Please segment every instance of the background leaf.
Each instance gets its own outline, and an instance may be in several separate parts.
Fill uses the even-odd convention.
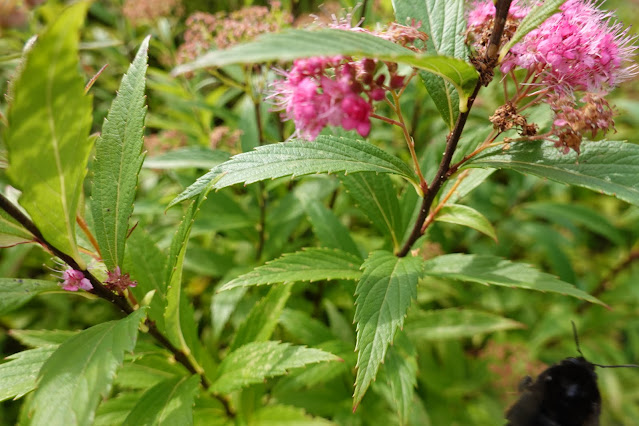
[[[436,221],[451,223],[469,227],[481,232],[497,241],[497,237],[494,228],[487,218],[475,209],[464,205],[454,204],[445,204],[435,218]]]
[[[82,268],[85,264],[78,251],[75,232],[76,214],[87,162],[92,146],[89,134],[92,118],[92,96],[84,94],[84,78],[79,74],[78,49],[79,32],[88,6],[88,2],[81,2],[67,9],[38,38],[34,45],[26,54],[22,68],[12,85],[8,116],[9,125],[6,138],[9,160],[7,174],[15,187],[22,191],[20,202],[44,236],[52,245],[72,256]]]
[[[363,273],[356,290],[356,303],[355,320],[357,324],[357,339],[356,350],[358,351],[357,372],[354,397],[354,407],[358,405],[373,380],[397,329],[402,327],[407,309],[417,293],[417,282],[423,272],[423,260],[412,257],[397,258],[391,252],[377,251],[370,254],[362,266]]]
[[[105,322],[83,331],[67,340],[54,352],[41,369],[39,384],[32,401],[33,412],[32,425],[65,426],[90,424],[93,420],[96,408],[101,398],[106,397],[117,368],[122,362],[125,351],[132,351],[137,339],[138,327],[146,311],[141,309],[120,320]]]
[[[116,97],[103,124],[102,132],[96,143],[96,152],[93,167],[94,171],[91,204],[94,223],[95,235],[99,245],[102,258],[108,270],[112,271],[123,264],[126,238],[129,230],[129,219],[132,215],[138,176],[144,157],[142,153],[144,122],[146,112],[145,101],[145,77],[147,65],[147,53],[150,36],[147,36],[143,41],[128,71],[123,77]]]
[[[193,168],[210,169],[229,159],[229,154],[220,150],[213,150],[209,148],[195,147],[185,147],[177,149],[151,157],[146,157],[143,164],[143,168],[160,169],[172,169]]]
[[[337,216],[329,209],[317,200],[308,199],[303,202],[304,208],[312,225],[313,231],[319,240],[320,244],[328,248],[338,249],[359,257],[360,253],[358,248],[353,240],[347,227],[342,224]]]
[[[326,426],[333,425],[334,423],[318,417],[313,417],[304,412],[301,408],[283,405],[269,405],[257,410],[252,418],[251,425],[254,426]]]
[[[33,242],[34,238],[33,235],[7,213],[3,210],[0,209],[0,247],[10,247],[22,243]]]
[[[0,278],[0,315],[4,315],[21,307],[38,294],[46,292],[57,291],[61,289],[60,285],[55,282],[43,280],[36,280],[13,278]]]
[[[8,357],[6,362],[0,364],[0,402],[12,398],[17,399],[31,391],[36,387],[36,381],[42,366],[56,349],[55,345],[23,351]]]
[[[294,346],[287,343],[281,343],[273,341],[248,343],[232,352],[221,362],[216,374],[216,379],[212,385],[211,390],[218,393],[229,393],[255,383],[259,383],[267,378],[285,374],[291,369],[319,362],[340,360],[335,355],[316,349]]]
[[[252,271],[237,278],[225,284],[219,291],[222,291],[237,287],[303,281],[313,281],[339,279],[347,279],[354,280],[362,276],[360,271],[361,259],[353,255],[340,250],[323,248],[306,248],[299,252],[286,254],[279,258],[256,268]]]
[[[487,255],[447,254],[425,261],[425,274],[441,278],[446,278],[472,282],[488,285],[506,286],[512,288],[521,288],[545,292],[553,292],[585,300],[589,302],[604,305],[600,300],[577,288],[571,284],[566,283],[551,275],[539,271],[529,265],[513,262],[494,256]]]
[[[522,173],[529,173],[563,183],[583,187],[610,195],[639,206],[639,145],[616,141],[582,142],[580,155],[571,150],[568,154],[563,154],[550,142],[521,141],[512,143],[508,148],[498,147],[485,150],[467,163],[464,167],[488,167],[512,169]]]
[[[128,426],[149,425],[181,425],[188,426],[193,424],[193,401],[199,385],[199,377],[195,375],[188,377],[177,377],[165,380],[150,388],[140,396],[138,401],[129,414],[123,424]]]

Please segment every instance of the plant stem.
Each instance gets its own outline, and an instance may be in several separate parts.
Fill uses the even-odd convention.
[[[418,217],[408,238],[402,248],[396,255],[401,258],[408,254],[412,246],[423,233],[422,226],[427,218],[434,199],[449,175],[450,164],[475,99],[481,87],[483,81],[490,81],[492,70],[496,65],[502,36],[510,6],[512,0],[498,0],[496,7],[496,13],[493,30],[484,61],[488,67],[480,77],[467,103],[466,111],[460,113],[453,129],[447,140],[445,151],[436,174],[423,198]]]

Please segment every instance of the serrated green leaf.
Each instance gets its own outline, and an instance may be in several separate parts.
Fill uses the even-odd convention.
[[[350,56],[375,58],[391,62],[404,63],[440,76],[453,84],[460,93],[460,98],[466,99],[471,94],[477,80],[477,72],[471,65],[459,59],[442,56],[425,56],[384,39],[366,33],[333,29],[322,29],[317,31],[299,30],[291,30],[279,33],[265,34],[253,42],[238,45],[226,50],[210,51],[193,62],[176,67],[172,73],[176,75],[204,68],[217,67],[231,64],[279,61],[286,61],[304,57],[345,55]]]
[[[23,65],[13,84],[7,117],[9,124],[5,139],[8,151],[9,163],[7,173],[13,185],[22,191],[20,202],[44,236],[52,245],[72,256],[82,268],[85,264],[78,251],[75,232],[76,215],[87,163],[92,147],[92,141],[89,136],[92,119],[92,96],[84,94],[84,78],[79,74],[78,49],[79,34],[89,2],[80,2],[64,11],[56,21],[45,30],[25,56]]]
[[[533,30],[537,28],[548,18],[558,12],[560,7],[567,0],[547,0],[534,6],[521,22],[512,38],[500,49],[499,62],[503,60],[510,49],[524,37]]]
[[[536,202],[534,203],[528,203],[522,206],[522,210],[530,214],[547,219],[553,222],[558,222],[567,221],[585,226],[589,230],[611,240],[622,247],[625,243],[626,238],[623,233],[612,224],[606,216],[588,207],[582,205],[547,202]]]
[[[407,424],[413,405],[413,400],[417,383],[417,362],[415,353],[407,354],[401,352],[398,344],[390,347],[385,358],[384,367],[386,382],[389,388],[398,417],[400,425]],[[411,342],[406,342],[401,346],[409,345]],[[407,340],[405,336],[403,338]]]
[[[268,405],[257,410],[251,419],[251,426],[325,426],[334,425],[334,423],[320,417],[314,417],[306,413],[303,409],[296,407],[284,405]]]
[[[335,336],[331,332],[326,325],[316,319],[312,318],[308,313],[298,310],[288,309],[284,309],[279,317],[280,325],[291,335],[298,341],[304,345],[315,346],[327,341],[334,340]]]
[[[102,402],[98,408],[93,426],[109,426],[122,425],[132,409],[140,399],[141,393],[137,392],[121,392],[115,397]]]
[[[603,302],[570,284],[562,281],[552,275],[541,272],[526,264],[513,262],[494,256],[486,255],[448,254],[425,261],[425,271],[427,275],[443,278],[474,282],[486,285],[495,285],[513,288],[521,288],[545,292],[553,292],[577,298],[606,306]]]
[[[336,361],[340,359],[332,354],[317,349],[307,348],[273,341],[250,343],[230,353],[222,362],[217,370],[216,379],[209,390],[218,393],[229,393],[255,383],[259,383],[267,378],[285,374],[291,369],[301,367],[309,364],[326,361]]]
[[[280,284],[272,287],[266,296],[255,305],[251,310],[249,314],[238,328],[230,346],[230,350],[233,351],[246,344],[253,342],[261,342],[269,340],[278,323],[279,317],[291,293],[291,286],[284,285]]]
[[[306,248],[299,252],[287,254],[262,266],[227,283],[219,291],[223,291],[237,287],[304,281],[310,282],[314,281],[339,279],[356,280],[362,275],[359,269],[362,260],[351,254],[336,249],[318,248]]]
[[[13,311],[21,307],[34,297],[45,292],[59,291],[61,287],[58,283],[50,281],[14,278],[0,278],[0,315],[4,315]]]
[[[144,159],[142,152],[144,123],[146,113],[145,100],[145,77],[147,65],[147,53],[150,36],[146,36],[122,81],[117,95],[104,122],[101,135],[96,144],[96,153],[93,165],[94,173],[91,204],[96,238],[102,258],[108,270],[112,271],[123,264],[126,238],[129,230],[129,219],[133,211],[138,175]]]
[[[143,166],[144,168],[157,169],[176,169],[193,168],[210,169],[229,159],[229,154],[226,152],[203,147],[183,147],[152,157],[146,157]]]
[[[357,372],[354,397],[354,407],[358,405],[376,375],[378,369],[385,356],[388,346],[392,341],[397,329],[402,327],[407,309],[417,293],[417,283],[423,272],[423,260],[413,257],[398,258],[388,251],[377,251],[370,254],[362,266],[363,273],[356,289],[356,303],[355,320],[357,324],[357,339],[356,350],[358,351]]]
[[[140,302],[152,290],[154,294],[148,309],[148,317],[155,322],[159,330],[165,330],[164,319],[164,312],[166,305],[166,296],[167,292],[164,271],[167,256],[157,246],[145,230],[136,228],[127,239],[124,261],[122,272],[130,274],[131,279],[137,281],[137,286],[129,289]]]
[[[565,155],[550,142],[521,141],[513,143],[506,149],[499,147],[485,150],[467,163],[464,167],[490,167],[511,169],[523,173],[529,173],[563,183],[583,187],[610,195],[639,206],[639,145],[615,141],[582,142],[580,155],[572,151]]]
[[[414,22],[420,23],[420,30],[428,34],[429,38],[426,43],[428,55],[444,55],[460,59],[467,59],[469,51],[465,42],[466,20],[464,4],[464,0],[394,0],[393,5],[397,22],[408,25]],[[439,112],[449,128],[453,127],[459,113],[459,95],[452,84],[437,75],[422,71],[420,75]]]
[[[317,200],[311,199],[304,199],[303,204],[314,232],[321,245],[327,248],[337,249],[359,257],[360,253],[348,230],[334,213]]]
[[[35,241],[33,235],[29,232],[19,223],[8,214],[4,210],[0,209],[0,247],[10,247],[18,244],[31,242]]]
[[[8,357],[6,362],[0,364],[0,401],[4,401],[11,398],[17,399],[31,391],[36,387],[36,380],[43,365],[56,349],[54,345],[45,347],[23,351]]]
[[[58,346],[79,332],[75,331],[67,330],[20,330],[14,329],[10,331],[10,335],[17,340],[23,345],[31,347]]]
[[[195,394],[198,390],[199,376],[195,375],[188,377],[175,377],[161,382],[144,392],[122,425],[130,426],[149,425],[168,426],[173,425],[188,426],[193,424],[193,405]]]
[[[496,231],[488,219],[476,210],[468,206],[456,204],[446,204],[440,211],[434,219],[437,221],[456,224],[466,226],[481,232],[497,241]]]
[[[368,217],[373,225],[383,234],[389,237],[392,241],[394,248],[399,248],[401,235],[399,235],[403,228],[401,213],[397,196],[397,192],[388,176],[374,173],[363,172],[355,174],[342,176],[342,180],[347,190],[359,207],[362,212]]]
[[[122,363],[125,351],[132,351],[135,346],[140,322],[145,315],[145,309],[140,309],[123,319],[100,324],[83,331],[67,340],[54,352],[41,369],[37,388],[32,401],[33,416],[32,425],[67,426],[91,424],[99,401],[107,395],[117,367]]]
[[[494,314],[475,310],[451,308],[445,309],[412,312],[405,323],[405,333],[417,342],[430,341],[437,341],[449,339],[457,339],[474,337],[476,335],[511,329],[524,328],[525,324]]]

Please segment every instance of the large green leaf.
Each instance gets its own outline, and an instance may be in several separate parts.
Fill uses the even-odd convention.
[[[363,273],[356,289],[357,296],[355,318],[357,325],[357,339],[356,350],[358,351],[357,374],[354,397],[354,407],[358,405],[371,383],[375,378],[377,371],[398,328],[402,327],[407,309],[417,293],[417,283],[423,272],[423,260],[415,257],[407,257],[399,258],[387,251],[378,251],[371,253],[362,266]]]
[[[495,285],[513,288],[521,288],[545,292],[552,292],[574,297],[598,304],[605,305],[600,300],[577,288],[571,284],[562,281],[554,276],[539,271],[529,265],[510,261],[494,256],[486,255],[448,254],[431,259],[425,262],[425,273],[434,277],[453,279],[478,283],[486,285]]]
[[[233,351],[246,344],[254,342],[261,342],[269,340],[277,325],[281,313],[291,293],[291,286],[284,285],[280,284],[272,287],[266,296],[256,304],[251,310],[249,314],[237,329],[229,349]]]
[[[147,50],[150,36],[146,36],[127,72],[122,79],[118,93],[104,122],[101,135],[96,144],[96,153],[93,165],[94,173],[91,204],[96,238],[98,242],[103,261],[109,270],[114,270],[116,266],[122,266],[126,239],[129,228],[129,219],[133,211],[133,204],[135,197],[138,176],[144,157],[142,153],[144,124],[146,112],[145,101],[145,77],[147,65]]]
[[[436,341],[448,339],[454,339],[469,338],[475,335],[526,327],[522,324],[495,314],[473,310],[452,308],[426,311],[415,311],[408,317],[405,326],[405,331],[407,335],[419,342],[426,341]]]
[[[40,293],[60,290],[60,285],[55,282],[43,280],[37,280],[13,278],[0,278],[0,315],[4,315],[19,308]]]
[[[436,221],[451,223],[469,227],[483,233],[496,241],[497,239],[496,233],[494,228],[488,219],[478,211],[468,206],[456,204],[446,204],[440,211],[435,218]]]
[[[47,346],[45,347],[28,350],[12,355],[6,358],[9,361],[0,364],[0,402],[11,398],[18,399],[35,388],[38,374],[45,362],[55,350],[56,346]]]
[[[537,28],[548,18],[559,11],[560,6],[567,0],[546,0],[532,8],[532,9],[521,22],[517,28],[517,30],[513,36],[500,50],[499,61],[502,61],[510,49],[524,37],[533,30]]]
[[[75,234],[76,213],[86,171],[86,167],[92,145],[89,135],[92,119],[92,97],[84,93],[84,78],[79,74],[78,51],[79,33],[89,2],[80,2],[64,11],[55,22],[44,31],[26,55],[21,69],[12,84],[8,114],[9,125],[5,140],[7,145],[9,161],[7,173],[13,185],[22,191],[20,202],[44,236],[51,244],[71,256],[83,267],[85,263],[79,254]]]
[[[565,155],[550,142],[521,141],[509,144],[508,149],[497,147],[485,150],[467,163],[464,167],[488,167],[512,169],[522,173],[529,173],[566,184],[579,186],[614,196],[632,204],[639,205],[639,145],[617,141],[582,142],[580,155],[572,151]]]
[[[268,262],[264,265],[225,284],[219,291],[227,290],[232,288],[279,283],[341,279],[356,280],[361,276],[360,268],[362,260],[353,255],[340,250],[323,248],[306,248],[301,251],[284,255],[278,259]]]
[[[466,60],[469,52],[464,37],[466,29],[465,5],[463,0],[394,0],[393,5],[397,22],[408,25],[412,22],[420,22],[420,29],[429,35],[427,42],[427,54],[432,55],[444,55]],[[449,128],[453,127],[459,113],[459,96],[453,85],[436,74],[421,71],[420,75],[439,112]]]
[[[339,361],[338,357],[325,351],[297,346],[290,346],[290,344],[273,341],[248,343],[232,352],[223,360],[217,371],[216,378],[210,389],[214,392],[221,393],[229,393],[252,384],[263,382],[267,378],[285,374],[291,369],[305,366],[309,364],[327,361]]]
[[[226,50],[210,51],[193,62],[176,67],[172,73],[179,74],[204,68],[217,67],[237,63],[249,63],[279,61],[287,61],[303,57],[346,55],[350,56],[376,58],[386,61],[404,63],[440,76],[453,84],[460,93],[460,97],[465,101],[472,91],[477,80],[477,72],[471,65],[459,59],[442,56],[425,56],[391,42],[366,33],[333,29],[323,29],[315,31],[299,30],[291,30],[279,33],[266,34],[254,42],[238,45]]]
[[[401,236],[400,234],[403,229],[402,218],[397,195],[397,191],[394,187],[390,178],[385,175],[367,172],[348,175],[346,175],[341,179],[345,185],[347,190],[362,211],[379,231],[390,238],[395,249],[399,248]]]
[[[34,241],[33,235],[29,232],[11,216],[0,208],[0,247],[10,247],[15,245]]]
[[[64,342],[45,363],[40,372],[38,385],[32,401],[33,415],[31,424],[53,426],[57,425],[66,426],[91,424],[99,401],[107,395],[118,366],[122,363],[125,351],[132,351],[136,343],[139,325],[146,312],[141,309],[120,320],[102,323],[83,331]]]
[[[122,425],[130,426],[147,425],[169,426],[173,425],[188,426],[193,424],[193,407],[194,397],[199,385],[199,376],[195,375],[188,377],[179,377],[171,378],[157,384],[144,392]]]

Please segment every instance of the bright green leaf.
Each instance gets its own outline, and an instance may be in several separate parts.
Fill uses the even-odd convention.
[[[219,291],[222,291],[237,287],[301,281],[311,282],[322,280],[344,279],[355,280],[361,276],[360,267],[362,260],[351,254],[336,249],[318,248],[306,248],[299,252],[287,254],[260,267],[225,284]]]
[[[639,145],[615,141],[582,142],[580,155],[572,151],[565,155],[551,142],[522,141],[509,144],[508,149],[497,147],[483,151],[467,163],[464,167],[488,167],[512,169],[522,173],[529,173],[563,183],[583,187],[610,195],[639,206]]]
[[[112,271],[123,263],[126,238],[129,230],[129,219],[133,211],[133,204],[135,197],[138,176],[144,157],[142,153],[143,143],[144,122],[146,113],[145,100],[145,77],[147,65],[147,53],[150,36],[146,36],[127,72],[123,77],[116,97],[104,122],[102,132],[96,144],[96,153],[93,165],[94,173],[91,204],[96,238],[98,242],[102,258],[107,268]]]
[[[598,304],[605,305],[600,300],[577,288],[571,284],[562,281],[554,276],[539,271],[527,264],[513,262],[494,256],[486,255],[448,254],[431,259],[425,262],[425,273],[435,277],[474,282],[486,285],[495,285],[513,288],[521,288],[545,292],[552,292],[574,297]]]
[[[229,154],[224,151],[214,150],[208,148],[196,146],[179,148],[153,157],[146,157],[143,167],[153,169],[167,169],[172,170],[176,169],[193,168],[210,169],[229,159]]]
[[[0,247],[10,247],[15,245],[34,241],[33,235],[7,213],[4,210],[0,209]]]
[[[460,97],[465,99],[472,91],[477,80],[477,72],[471,65],[459,59],[442,56],[425,56],[394,43],[366,33],[333,29],[322,29],[317,31],[297,30],[266,34],[253,42],[238,45],[226,50],[210,51],[193,62],[176,67],[172,73],[180,74],[204,68],[217,67],[238,63],[249,63],[291,60],[304,57],[345,55],[350,56],[376,58],[385,61],[404,63],[440,76],[454,85],[460,93]]]
[[[125,351],[132,351],[135,346],[139,325],[146,312],[141,309],[120,320],[105,322],[83,331],[64,342],[51,356],[46,362],[39,373],[39,382],[31,406],[34,411],[31,425],[66,426],[91,424],[99,401],[108,394],[117,367],[122,363]]]
[[[193,424],[193,406],[194,398],[199,386],[199,376],[195,375],[188,377],[177,377],[168,379],[152,387],[142,394],[139,400],[122,425],[131,426],[147,425],[170,426],[175,425],[188,426]]]
[[[239,286],[231,288],[227,291],[217,291],[212,297],[210,310],[211,314],[211,325],[213,337],[218,340],[224,328],[235,309],[240,301],[249,289],[246,287]]]
[[[79,255],[75,232],[76,214],[86,172],[86,167],[92,145],[89,135],[92,119],[92,96],[84,94],[84,78],[79,74],[78,49],[79,33],[89,2],[80,2],[64,11],[38,38],[33,47],[27,52],[20,71],[11,86],[9,107],[7,116],[9,125],[5,140],[7,145],[9,161],[8,175],[14,186],[22,191],[20,202],[44,236],[53,246],[70,255],[84,268],[84,261]]]
[[[418,342],[468,338],[481,334],[526,327],[521,323],[490,313],[473,310],[452,308],[426,311],[416,311],[411,313],[406,322],[405,327],[406,334]]]
[[[301,408],[284,405],[269,405],[261,408],[255,412],[251,419],[251,426],[325,426],[334,425],[334,423],[320,417],[313,417],[306,413]]]
[[[45,347],[23,351],[8,357],[6,362],[0,364],[0,402],[11,398],[18,399],[35,388],[38,374],[46,360],[51,356],[56,349],[54,345]]]
[[[398,234],[403,230],[402,218],[397,195],[397,191],[393,185],[389,177],[385,175],[367,172],[348,175],[343,176],[342,180],[347,190],[359,207],[362,212],[367,216],[375,227],[383,234],[391,238],[394,248],[399,248],[401,235]]]
[[[464,205],[454,204],[446,204],[440,211],[435,218],[436,221],[451,223],[469,227],[481,232],[497,241],[496,231],[488,219],[475,209]]]
[[[255,383],[260,383],[267,378],[285,374],[291,369],[305,366],[309,364],[326,361],[335,361],[340,360],[335,355],[316,349],[301,347],[273,341],[248,343],[232,352],[223,360],[217,371],[217,377],[210,389],[211,391],[224,394],[229,393]]]
[[[62,288],[57,282],[42,280],[37,280],[14,278],[0,278],[0,315],[4,315],[13,311],[21,307],[34,297],[41,293],[47,292],[58,291]]]
[[[423,260],[415,257],[408,257],[398,258],[389,252],[381,251],[375,251],[367,258],[362,266],[363,273],[356,290],[357,299],[356,304],[355,320],[357,324],[357,339],[356,350],[358,351],[357,374],[354,397],[354,407],[358,405],[376,375],[378,369],[385,356],[388,346],[392,341],[397,329],[402,327],[407,310],[417,293],[417,283],[423,272]]]
[[[279,317],[291,293],[291,286],[284,285],[280,284],[272,287],[266,296],[256,304],[251,310],[248,315],[236,331],[234,337],[230,346],[230,350],[233,351],[246,344],[253,342],[261,342],[269,340],[278,323]]]

